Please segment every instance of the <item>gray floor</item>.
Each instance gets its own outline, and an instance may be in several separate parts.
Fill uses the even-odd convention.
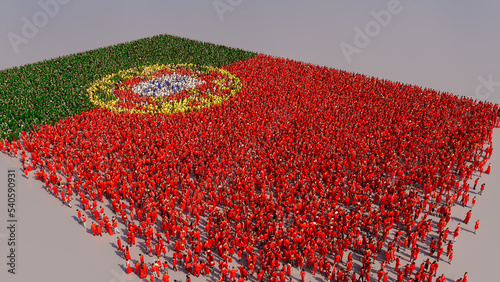
[[[20,169],[19,159],[12,158],[0,153],[0,221],[2,225],[0,232],[0,281],[14,282],[21,281],[107,281],[111,282],[132,281],[141,281],[137,276],[124,274],[124,261],[115,251],[116,235],[112,237],[104,233],[103,237],[94,237],[76,221],[76,207],[69,208],[43,189],[42,183],[34,179],[32,173],[27,180]],[[500,246],[495,239],[500,232],[500,204],[500,191],[495,183],[500,183],[500,154],[494,150],[492,160],[492,174],[483,176],[481,182],[486,182],[486,189],[482,196],[478,196],[477,204],[473,209],[471,223],[467,225],[462,224],[462,229],[455,245],[455,256],[451,265],[441,259],[438,274],[444,273],[448,277],[448,281],[454,281],[468,272],[469,281],[493,281],[500,264]],[[17,168],[17,212],[18,224],[16,232],[17,253],[16,262],[16,275],[7,273],[7,174],[9,168]],[[452,211],[452,220],[448,226],[453,230],[464,217],[468,209],[456,205]],[[170,271],[171,279],[181,279],[185,282],[185,275],[182,271],[176,272]],[[493,138],[495,148],[500,145],[500,130],[496,129]],[[480,218],[481,223],[477,235],[473,234],[473,223]],[[314,277],[308,273],[305,281],[323,281],[322,277]],[[216,275],[208,278],[196,278],[192,281],[216,281]],[[299,276],[296,270],[292,275],[295,281],[299,281]],[[131,255],[137,257],[139,251],[135,248]],[[403,254],[403,266],[409,258]],[[379,269],[379,261],[373,267],[374,271]],[[425,257],[420,255],[417,266]],[[396,277],[391,275],[391,282]],[[395,265],[391,263],[390,270]]]

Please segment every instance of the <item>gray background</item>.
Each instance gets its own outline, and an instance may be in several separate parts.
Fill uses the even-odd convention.
[[[272,1],[254,0],[221,0],[131,1],[63,0],[69,3],[59,5],[59,11],[45,22],[39,20],[40,26],[32,38],[25,38],[29,42],[19,44],[17,54],[7,36],[10,32],[22,36],[23,17],[33,24],[33,17],[43,10],[37,1],[2,0],[0,12],[0,69],[7,68],[150,36],[165,33],[298,60],[427,87],[460,95],[474,96],[476,87],[480,84],[479,76],[487,77],[491,75],[493,81],[500,82],[500,32],[500,1],[460,1],[400,0],[400,13],[393,14],[387,26],[381,28],[365,47],[347,61],[340,48],[342,41],[354,46],[355,28],[363,30],[374,18],[370,11],[378,12],[385,9],[391,1],[322,1],[276,0]],[[500,86],[490,91],[480,91],[480,96],[494,102],[499,102]],[[223,13],[217,13],[214,2],[228,5],[230,9]]]
[[[382,26],[372,14],[388,9],[391,1],[374,1],[222,0],[132,1],[60,0],[54,13],[48,14],[37,1],[0,0],[0,70],[158,34],[170,34],[297,60],[422,86],[463,96],[499,103],[500,99],[500,1],[400,1],[397,13],[389,13],[391,18]],[[18,274],[14,277],[5,273],[6,172],[9,167],[20,167],[19,161],[0,154],[0,281],[128,281],[119,278],[123,272],[119,267],[123,262],[109,245],[116,240],[107,237],[96,239],[86,234],[73,218],[74,210],[61,206],[60,202],[40,189],[41,182],[24,179],[18,172],[19,242]],[[439,269],[455,280],[465,271],[469,272],[469,281],[496,281],[493,275],[500,265],[500,248],[495,237],[499,235],[500,192],[496,187],[499,177],[500,156],[494,149],[492,174],[484,178],[487,189],[473,210],[472,223],[480,217],[481,225],[477,235],[463,230],[455,246],[455,257],[451,267],[441,261]],[[366,28],[378,25],[379,29],[372,29],[369,41],[362,46],[355,41],[357,27],[366,34]],[[348,44],[359,49],[359,53],[347,58],[340,49],[341,44]],[[467,209],[456,207],[453,211],[456,218],[463,218]],[[23,43],[13,45],[8,36],[23,37]],[[500,135],[497,129],[494,135],[494,148],[500,145]],[[23,34],[27,22],[35,26],[36,30]],[[216,5],[227,7],[225,12],[217,12]],[[450,229],[456,227],[456,222],[451,222]]]

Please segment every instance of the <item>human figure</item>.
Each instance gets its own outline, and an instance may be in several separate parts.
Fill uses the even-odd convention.
[[[125,258],[127,262],[130,261],[131,257],[129,249],[129,246],[126,246],[125,251]]]
[[[92,231],[94,236],[97,236],[98,232],[97,234],[97,226],[93,221],[91,225],[91,229]]]
[[[469,224],[468,223],[471,217],[471,211],[470,209],[467,213],[465,218],[464,221],[465,224]]]
[[[453,241],[456,241],[456,239],[459,235],[460,228],[460,224],[459,222],[453,234],[454,238],[453,237]]]
[[[229,270],[230,275],[230,279],[229,282],[236,281],[236,274],[238,271],[238,270],[234,268],[234,265],[230,271]]]
[[[483,183],[480,188],[479,195],[483,195],[482,194],[485,188],[485,183]]]

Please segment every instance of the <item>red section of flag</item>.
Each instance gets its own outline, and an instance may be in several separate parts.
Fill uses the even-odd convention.
[[[428,212],[427,200],[443,204],[441,212],[448,217],[451,196],[463,187],[460,182],[471,176],[480,163],[468,163],[478,155],[477,148],[490,138],[497,119],[497,106],[416,87],[288,60],[260,55],[231,65],[226,68],[242,80],[242,89],[237,96],[216,107],[176,116],[117,114],[101,109],[95,109],[42,128],[28,136],[28,145],[40,160],[44,159],[50,171],[64,167],[73,175],[80,175],[79,184],[87,198],[96,197],[93,189],[116,202],[133,200],[143,220],[154,218],[161,225],[161,219],[152,215],[170,214],[179,218],[174,206],[192,217],[189,223],[177,222],[191,232],[196,227],[204,233],[202,247],[214,244],[224,250],[227,242],[238,244],[249,256],[260,251],[264,265],[271,265],[273,260],[289,261],[292,254],[302,264],[346,251],[365,250],[369,247],[368,236],[375,238],[374,244],[389,243],[387,236],[392,228],[410,232],[427,231],[425,223],[417,224],[415,219]],[[201,216],[208,216],[207,226],[201,226],[198,221]],[[263,242],[253,250],[247,246]],[[172,235],[180,236],[180,226]],[[217,213],[215,207],[224,208]]]

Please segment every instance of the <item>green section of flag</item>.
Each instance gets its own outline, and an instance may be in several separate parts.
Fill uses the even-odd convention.
[[[168,35],[160,35],[153,37],[107,47],[5,70],[0,71],[0,140],[16,138],[20,131],[29,131],[35,126],[43,124],[51,124],[63,118],[77,114],[95,107],[86,96],[86,90],[91,83],[111,73],[134,67],[155,64],[168,64],[189,63],[219,67],[227,65],[257,55],[255,53]]]

